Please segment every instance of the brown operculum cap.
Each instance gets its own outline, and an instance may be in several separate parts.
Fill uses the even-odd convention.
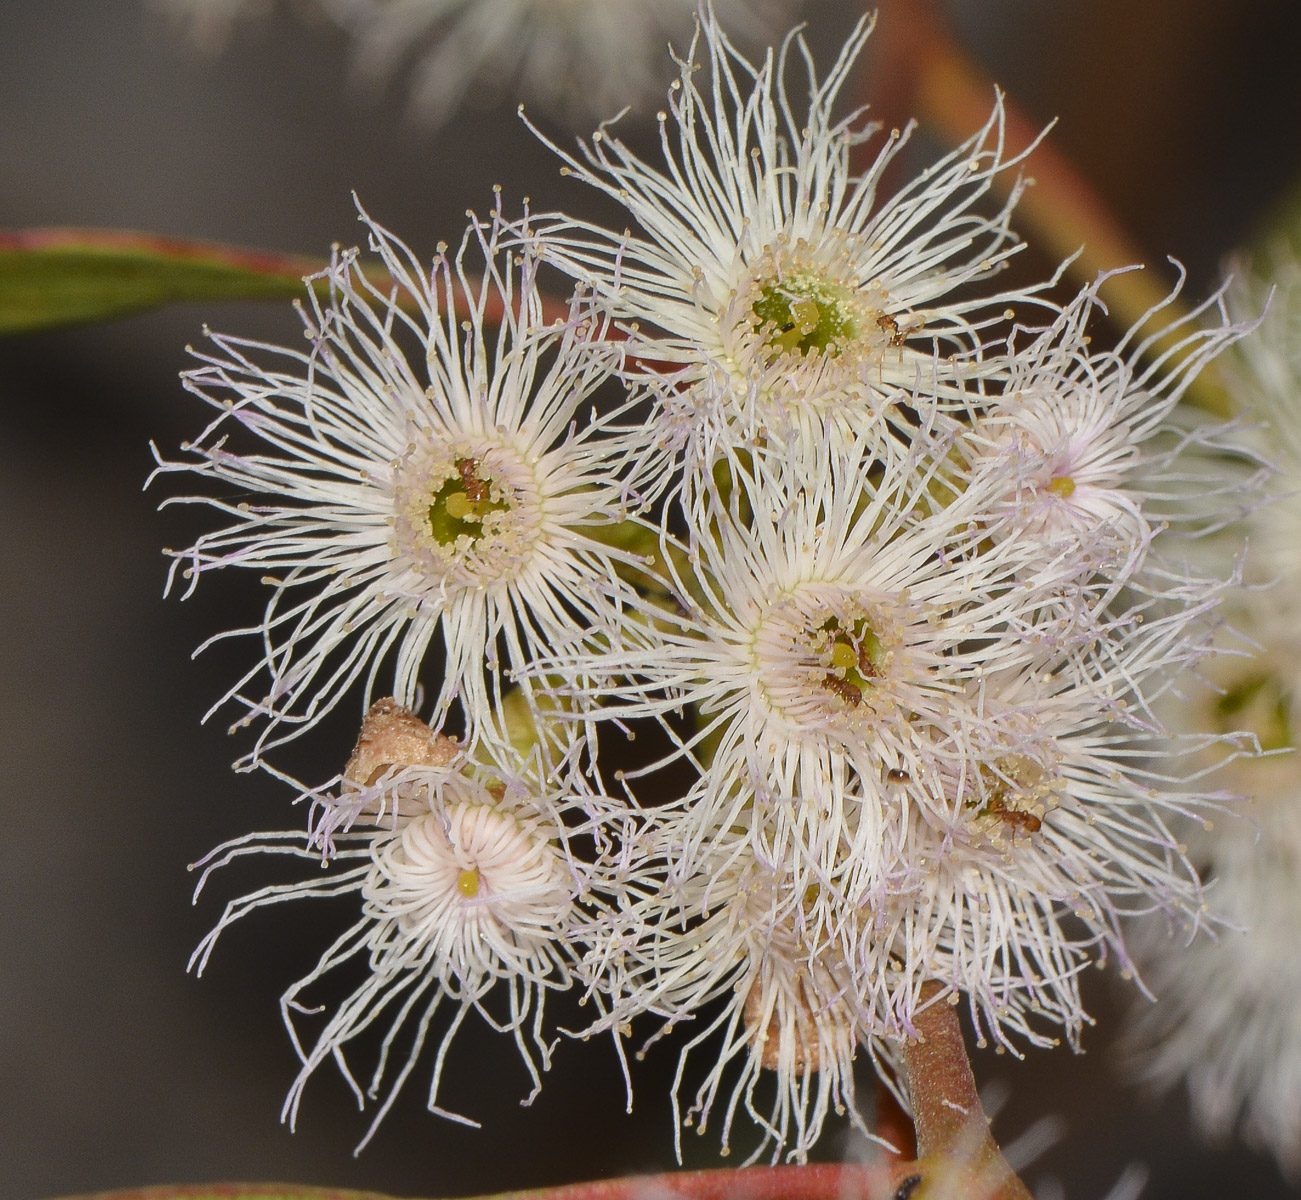
[[[819,1071],[821,1057],[817,1030],[807,1001],[806,987],[802,981],[796,985],[796,995],[776,996],[766,1027],[760,1028],[763,1017],[763,982],[760,978],[752,985],[745,1002],[743,1018],[750,1039],[759,1045],[761,1067],[777,1071],[782,1065],[783,1012],[792,1010],[794,1019],[787,1031],[788,1037],[793,1036],[792,1055],[789,1064],[796,1072]]]
[[[374,785],[388,769],[410,766],[440,767],[450,765],[462,748],[457,741],[440,733],[436,733],[411,710],[390,697],[375,701],[367,713],[355,748],[344,770],[344,779],[361,787]]]

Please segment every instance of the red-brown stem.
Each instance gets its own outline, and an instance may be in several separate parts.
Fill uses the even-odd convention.
[[[678,1172],[648,1176],[633,1176],[557,1187],[504,1193],[483,1200],[646,1200],[651,1197],[680,1197],[684,1200],[891,1200],[914,1171],[914,1164],[905,1162],[871,1165],[824,1164]],[[281,1184],[227,1184],[177,1185],[101,1193],[66,1200],[388,1200],[376,1193],[343,1191]]]
[[[1031,1200],[1030,1194],[1006,1162],[991,1135],[988,1120],[979,1099],[956,1008],[942,1001],[930,1003],[913,1020],[920,1037],[903,1043],[905,1071],[917,1134],[918,1163],[927,1177],[927,1196],[969,1200]],[[921,991],[922,1004],[934,999],[940,986],[928,982]]]
[[[960,144],[985,124],[995,99],[996,84],[957,44],[934,0],[883,0],[865,82],[876,117],[901,127],[913,116],[934,129],[950,146]],[[1150,261],[1090,182],[1048,138],[1040,140],[1044,127],[1027,116],[1011,97],[1004,95],[1005,157],[1013,158],[1035,145],[1022,164],[1022,173],[1033,182],[1018,201],[1017,219],[1033,232],[1037,244],[1052,259],[1063,260],[1079,251],[1067,272],[1078,284],[1090,285],[1100,273]],[[1130,270],[1107,281],[1105,297],[1115,323],[1121,329],[1134,325],[1167,299],[1170,289],[1162,271]],[[1230,404],[1213,371],[1205,369],[1189,388],[1189,399],[1210,411],[1227,412]],[[1161,319],[1166,326],[1185,316],[1188,310],[1175,299],[1162,310]],[[1014,186],[1019,174],[1010,170],[997,177],[994,184],[1006,194]],[[1157,341],[1155,351],[1165,350],[1178,335]]]

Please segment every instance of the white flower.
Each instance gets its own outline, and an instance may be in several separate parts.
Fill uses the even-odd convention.
[[[299,897],[355,895],[362,917],[327,949],[314,969],[284,994],[280,1010],[303,1065],[285,1103],[284,1118],[293,1124],[307,1079],[326,1059],[335,1059],[360,1102],[380,1101],[362,1146],[369,1140],[416,1064],[441,1010],[452,1009],[440,1025],[427,1106],[431,1111],[474,1125],[438,1105],[446,1049],[469,1011],[477,1011],[493,1028],[512,1034],[536,1091],[552,1050],[542,1032],[545,994],[574,985],[573,967],[590,905],[595,866],[583,864],[569,849],[569,839],[594,837],[598,849],[606,843],[598,816],[575,802],[566,784],[572,765],[537,758],[521,774],[455,757],[443,766],[397,766],[374,785],[339,797],[349,832],[337,832],[341,821],[326,808],[311,842],[300,833],[250,835],[218,848],[204,863],[204,877],[237,856],[275,854],[320,859],[313,845],[328,830],[327,870],[301,882],[270,886],[232,902],[191,961],[201,973],[223,929],[254,910]],[[349,1042],[377,1023],[388,1028],[368,1084],[358,1082],[348,1061]],[[332,1009],[309,1005],[304,998],[321,979],[362,966],[368,971],[362,983]],[[404,1062],[393,1061],[394,1040],[404,1034],[411,1039]]]
[[[810,77],[808,111],[795,111],[788,94],[788,60],[796,49],[809,62],[809,51],[795,35],[756,68],[737,52],[707,10],[660,122],[664,166],[652,166],[605,129],[596,133],[581,160],[562,152],[568,171],[625,206],[636,227],[624,237],[566,217],[548,221],[548,257],[607,297],[623,317],[640,325],[637,355],[668,372],[661,435],[687,444],[688,454],[710,459],[713,441],[733,446],[827,423],[888,432],[878,419],[887,394],[922,383],[934,393],[961,394],[961,381],[980,374],[981,327],[1004,314],[1011,296],[975,294],[970,286],[988,279],[1020,245],[1007,226],[1014,197],[992,218],[979,211],[997,174],[1011,168],[1003,157],[1001,105],[978,134],[892,195],[880,195],[883,178],[907,135],[895,130],[863,169],[853,161],[876,130],[856,113],[839,120],[832,113],[871,27],[860,23],[825,82]]]
[[[851,795],[872,813],[852,818],[855,860],[874,876],[888,872],[895,847],[879,833],[887,812],[899,806],[899,779],[912,804],[931,805],[939,775],[982,760],[982,746],[997,738],[969,684],[989,673],[1032,668],[1059,630],[1041,611],[1061,578],[1050,559],[1038,564],[1038,587],[1025,582],[1026,564],[1012,539],[988,546],[984,520],[995,492],[973,486],[937,506],[930,490],[945,457],[942,441],[927,460],[916,443],[912,462],[875,462],[859,443],[802,447],[799,457],[762,458],[735,470],[731,495],[686,493],[686,528],[700,532],[686,551],[667,550],[682,615],[662,618],[658,644],[572,656],[562,649],[539,660],[539,673],[567,678],[588,711],[589,689],[604,690],[607,716],[661,716],[690,703],[700,715],[699,730],[681,750],[700,770],[684,801],[700,832],[685,845],[679,870],[693,874],[700,836],[735,823],[752,806],[773,816],[777,838],[796,837],[795,822],[805,822],[825,853],[837,855]]]
[[[681,1127],[707,1134],[712,1119],[720,1121],[721,1154],[730,1155],[737,1112],[748,1114],[759,1128],[760,1138],[746,1162],[751,1164],[770,1149],[774,1162],[786,1150],[789,1158],[804,1162],[831,1112],[847,1114],[865,1136],[872,1137],[856,1105],[853,1063],[862,1042],[875,1062],[882,1050],[869,998],[859,991],[846,966],[845,947],[853,945],[853,918],[774,863],[757,860],[744,837],[733,836],[707,867],[688,879],[676,878],[672,866],[662,888],[649,888],[609,920],[596,957],[612,980],[609,1015],[596,1028],[616,1026],[649,1012],[666,1020],[663,1028],[649,1038],[639,1057],[670,1031],[684,1027],[691,1035],[680,1051],[673,1091],[677,1150],[681,1158]],[[681,839],[692,836],[683,807],[654,813],[647,859],[672,864],[680,855]],[[682,1093],[689,1060],[704,1049],[713,1060],[690,1103]]]
[[[669,39],[689,35],[699,0],[445,0],[325,0],[341,24],[353,31],[359,42],[359,65],[364,77],[382,78],[411,62],[413,104],[420,115],[437,124],[445,121],[468,94],[536,99],[546,107],[585,117],[606,118],[625,108],[629,102],[660,90],[659,66]],[[787,0],[717,0],[717,8],[734,29],[757,35],[769,26],[771,15]]]
[[[1291,1177],[1301,1176],[1301,909],[1301,792],[1293,763],[1290,789],[1273,794],[1263,792],[1246,819],[1217,823],[1213,832],[1200,840],[1203,853],[1209,851],[1216,882],[1209,895],[1217,911],[1232,925],[1216,938],[1172,939],[1160,922],[1150,922],[1140,940],[1146,980],[1158,1002],[1142,1013],[1126,1041],[1143,1076],[1166,1087],[1181,1080],[1187,1085],[1197,1123],[1217,1140],[1229,1137],[1239,1125],[1250,1144],[1272,1153]]]
[[[1241,820],[1189,828],[1193,854],[1209,881],[1208,896],[1230,926],[1215,939],[1171,939],[1165,922],[1149,920],[1136,931],[1148,982],[1159,1003],[1139,1014],[1125,1041],[1145,1077],[1164,1086],[1185,1081],[1198,1124],[1213,1137],[1225,1138],[1240,1126],[1248,1142],[1273,1153],[1288,1174],[1301,1175],[1301,913],[1301,772],[1295,748],[1301,744],[1301,553],[1301,263],[1276,250],[1270,280],[1248,279],[1230,294],[1236,309],[1249,319],[1271,305],[1255,336],[1242,342],[1225,372],[1248,423],[1239,434],[1240,473],[1250,472],[1263,455],[1278,464],[1268,503],[1253,508],[1230,537],[1212,539],[1205,554],[1225,560],[1235,553],[1236,534],[1247,533],[1246,586],[1225,607],[1240,640],[1204,670],[1208,686],[1165,705],[1169,718],[1190,732],[1211,735],[1235,728],[1248,730],[1265,757],[1207,755],[1221,767],[1216,780],[1251,799]],[[1219,463],[1204,461],[1206,474]]]
[[[1108,351],[1091,349],[1090,320],[1104,307],[1098,295],[1110,276],[1105,274],[1068,304],[1047,328],[1014,332],[1007,345],[1007,376],[999,391],[975,405],[962,453],[973,476],[989,474],[1007,481],[995,511],[1004,521],[996,536],[1040,543],[1046,554],[1074,548],[1081,569],[1072,587],[1132,585],[1155,536],[1173,519],[1203,531],[1260,494],[1261,474],[1220,479],[1208,471],[1190,477],[1190,447],[1217,449],[1225,427],[1204,421],[1191,427],[1174,419],[1174,409],[1200,369],[1252,326],[1229,321],[1220,292],[1175,323],[1153,326],[1178,297],[1180,286]],[[1030,334],[1029,345],[1018,345],[1020,332]],[[1213,521],[1206,516],[1213,505],[1219,508]]]
[[[777,872],[790,894],[827,903],[826,940],[840,942],[837,967],[864,1037],[900,1036],[911,1030],[922,980],[935,979],[967,995],[978,1027],[1006,1046],[1012,1034],[1047,1045],[1036,1018],[1061,1026],[1073,1045],[1085,1020],[1074,978],[1091,959],[1114,955],[1128,971],[1120,918],[1155,907],[1200,922],[1204,907],[1200,883],[1171,825],[1221,799],[1186,779],[1197,771],[1185,744],[1173,747],[1151,708],[1178,675],[1210,654],[1214,608],[1231,582],[1163,569],[1159,599],[1127,587],[1143,559],[1107,553],[1112,533],[1080,524],[1071,537],[1046,539],[1006,504],[1006,475],[985,469],[963,476],[952,451],[960,436],[914,437],[908,457],[872,458],[869,439],[791,447],[785,455],[732,458],[726,481],[685,485],[681,494],[688,545],[665,544],[681,615],[661,622],[661,644],[571,658],[562,651],[539,662],[538,671],[572,680],[569,695],[598,688],[619,718],[666,717],[689,704],[699,723],[672,754],[696,768],[664,856],[665,892],[692,918],[692,889],[723,877],[747,856]],[[629,774],[629,785],[644,798],[659,790]],[[1103,581],[1082,586],[1081,560]]]
[[[171,556],[192,587],[202,573],[234,565],[261,572],[272,593],[263,621],[247,631],[262,642],[262,656],[226,695],[267,720],[250,761],[315,722],[358,681],[413,705],[432,639],[439,634],[447,656],[432,711],[438,724],[458,698],[472,739],[489,727],[503,687],[497,648],[512,670],[526,663],[533,646],[596,638],[618,641],[623,606],[638,601],[616,572],[642,560],[604,544],[600,535],[641,505],[614,424],[635,397],[599,416],[581,410],[618,363],[619,349],[579,298],[563,319],[547,324],[531,257],[509,263],[497,247],[498,228],[472,227],[453,263],[441,251],[427,274],[401,242],[367,222],[389,280],[368,280],[352,251],[339,256],[310,292],[307,353],[214,334],[217,350],[184,378],[187,386],[221,414],[187,450],[191,460],[159,466],[226,485],[230,497],[203,495],[178,499],[214,507],[232,522]]]

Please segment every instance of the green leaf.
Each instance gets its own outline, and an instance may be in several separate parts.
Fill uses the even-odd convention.
[[[115,231],[40,229],[0,233],[0,336],[103,320],[183,301],[288,299],[303,294],[303,277],[323,269],[322,261],[155,235]]]

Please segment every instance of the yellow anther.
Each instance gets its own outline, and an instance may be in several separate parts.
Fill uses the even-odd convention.
[[[1074,494],[1076,487],[1074,480],[1068,476],[1059,476],[1051,479],[1047,486],[1047,490],[1063,499],[1068,499]]]

